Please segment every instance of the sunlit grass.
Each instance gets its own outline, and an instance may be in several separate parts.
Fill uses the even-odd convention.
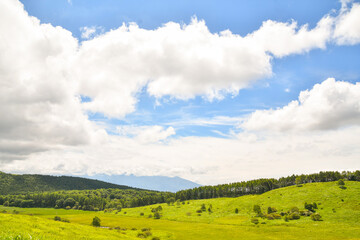
[[[8,212],[0,215],[0,236],[15,236],[19,234],[27,239],[27,234],[31,235],[33,239],[47,239],[51,236],[58,237],[50,239],[108,239],[135,238],[142,228],[151,228],[152,236],[148,237],[149,240],[154,236],[164,239],[360,239],[360,182],[346,182],[347,190],[341,190],[335,182],[306,184],[301,187],[293,186],[274,190],[261,195],[252,195],[235,198],[223,198],[191,201],[174,205],[160,204],[163,208],[162,218],[158,220],[147,217],[152,214],[151,209],[160,205],[124,209],[116,214],[116,210],[110,213],[73,210],[37,208],[21,209],[23,208],[0,207],[0,211],[5,210]],[[269,206],[277,208],[279,212],[288,210],[294,206],[304,210],[304,202],[310,203],[314,202],[318,203],[317,211],[323,217],[323,221],[315,222],[308,217],[302,217],[298,220],[286,222],[282,219],[276,220],[258,219],[261,223],[257,225],[252,224],[250,220],[255,214],[252,209],[254,204],[260,205],[264,213]],[[93,216],[98,216],[101,220],[102,225],[112,228],[119,227],[124,230],[114,230],[94,228],[90,226]],[[200,217],[196,211],[201,208],[201,204],[205,204],[207,209],[212,204],[212,213],[202,212]],[[60,216],[70,220],[70,223],[54,222],[54,216]],[[20,212],[19,214],[11,214],[14,209]],[[239,212],[235,214],[235,208],[238,208]],[[61,235],[55,235],[59,230]],[[34,216],[24,216],[30,214]]]

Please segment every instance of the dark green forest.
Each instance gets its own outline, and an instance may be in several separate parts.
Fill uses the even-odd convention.
[[[53,191],[64,190],[83,190],[116,188],[117,189],[137,189],[130,187],[121,185],[113,184],[101,181],[77,177],[63,176],[36,175],[25,174],[23,175],[10,174],[0,172],[0,195],[9,194],[13,194],[33,192]]]
[[[121,187],[128,188],[123,186],[115,185],[117,188],[104,188],[93,190],[80,190],[89,187],[95,188],[99,185],[103,184],[107,187],[114,185],[98,181],[80,178],[62,177],[56,177],[36,175],[24,175],[26,180],[26,184],[22,185],[19,179],[10,181],[6,177],[11,174],[2,174],[0,184],[7,183],[5,187],[1,185],[0,188],[6,193],[0,195],[0,205],[22,207],[43,207],[72,209],[93,210],[95,211],[109,209],[118,211],[125,207],[135,207],[149,205],[159,203],[165,203],[172,204],[176,201],[225,197],[237,197],[252,194],[261,194],[268,191],[279,188],[294,185],[302,186],[302,184],[316,182],[326,182],[337,181],[341,179],[352,181],[360,181],[360,171],[348,172],[338,172],[328,171],[314,174],[302,175],[294,175],[277,179],[262,179],[225,184],[214,186],[206,186],[185,190],[179,191],[175,193],[151,191],[138,189],[121,189]],[[55,188],[65,188],[61,191],[43,191],[50,187]],[[15,182],[14,189],[6,192]],[[79,188],[79,190],[66,190],[70,188]],[[44,182],[46,178],[53,181]],[[27,189],[27,187],[30,183],[34,184]],[[19,175],[11,175],[15,178]],[[42,180],[37,183],[37,179]],[[63,178],[66,182],[61,182]],[[19,192],[14,195],[13,192]]]
[[[341,172],[333,171],[329,171],[312,174],[294,175],[277,179],[269,178],[271,179],[261,179],[217,185],[218,186],[204,186],[186,190],[179,191],[175,194],[175,198],[183,201],[193,199],[205,199],[223,197],[237,197],[250,194],[261,194],[268,191],[279,188],[293,185],[297,185],[301,186],[301,184],[316,182],[327,182],[336,181],[342,179],[353,181],[360,181],[360,171],[358,170],[353,172],[347,171]]]

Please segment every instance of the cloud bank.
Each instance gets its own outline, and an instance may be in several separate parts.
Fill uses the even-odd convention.
[[[15,0],[2,0],[0,6],[0,110],[3,114],[0,120],[0,163],[3,171],[33,171],[45,173],[74,173],[95,172],[178,175],[208,183],[212,182],[211,178],[225,176],[223,180],[238,180],[239,175],[247,177],[259,168],[277,167],[280,173],[290,166],[288,160],[292,159],[291,166],[301,169],[300,160],[317,159],[312,169],[323,169],[324,164],[330,168],[339,169],[340,161],[352,166],[360,166],[352,159],[358,159],[360,155],[355,145],[359,135],[359,84],[352,84],[329,79],[310,90],[301,93],[298,100],[278,110],[257,111],[242,123],[242,132],[229,139],[202,137],[172,138],[176,133],[173,127],[164,128],[160,126],[119,127],[119,136],[110,135],[101,127],[88,119],[88,112],[100,113],[110,118],[121,118],[136,110],[139,92],[146,88],[148,94],[157,98],[167,97],[185,100],[200,96],[209,100],[222,99],[228,94],[236,95],[240,89],[250,87],[258,81],[272,75],[272,59],[305,53],[313,49],[324,49],[329,44],[352,45],[360,42],[359,3],[344,3],[337,16],[325,15],[312,30],[307,25],[299,26],[295,21],[286,23],[268,20],[257,30],[243,37],[228,30],[217,33],[210,32],[203,20],[194,19],[188,24],[169,22],[156,29],[150,30],[142,29],[134,23],[124,24],[119,28],[80,43],[64,28],[41,23],[37,18],[29,16],[20,2]],[[94,33],[91,29],[84,29],[84,38],[91,38]],[[250,131],[272,131],[266,134],[250,133]],[[82,102],[80,96],[87,96],[91,101]],[[279,136],[278,131],[287,133]],[[305,132],[295,134],[299,129]],[[310,130],[327,130],[318,132]]]

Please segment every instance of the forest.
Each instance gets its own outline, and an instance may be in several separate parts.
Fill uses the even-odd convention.
[[[252,194],[261,194],[268,191],[279,188],[294,185],[302,186],[302,184],[316,182],[327,182],[336,181],[341,179],[353,181],[360,181],[360,170],[352,172],[337,172],[329,171],[305,175],[294,175],[277,179],[262,179],[225,184],[214,186],[206,186],[175,192],[177,193],[151,191],[135,189],[119,189],[111,188],[107,189],[85,190],[40,191],[32,191],[32,189],[26,193],[0,195],[0,205],[26,208],[31,207],[78,209],[95,211],[108,209],[120,211],[124,208],[144,206],[159,203],[165,203],[172,204],[176,201],[181,201],[197,199],[205,199],[225,197],[237,197]]]

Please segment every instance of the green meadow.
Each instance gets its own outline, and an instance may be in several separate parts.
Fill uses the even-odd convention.
[[[99,212],[89,211],[42,208],[20,208],[0,206],[0,239],[138,239],[142,238],[151,239],[265,239],[360,239],[360,182],[346,181],[346,189],[340,189],[336,182],[304,184],[302,187],[294,186],[273,190],[260,195],[249,195],[236,198],[220,198],[204,200],[194,200],[176,203],[172,205],[160,204],[134,208],[125,208],[120,211],[103,211]],[[314,221],[308,216],[302,216],[297,220],[284,221],[284,217],[273,220],[257,217],[260,223],[254,224],[251,220],[257,215],[253,210],[253,205],[259,205],[264,214],[269,207],[277,208],[278,213],[286,212],[295,207],[304,210],[304,202],[317,203],[316,212],[321,215],[323,221]],[[148,215],[154,215],[152,209],[162,206],[161,219],[155,219]],[[101,220],[101,228],[91,226],[92,219],[96,216]],[[55,215],[71,222],[60,222],[54,220]],[[206,211],[201,211],[202,204],[206,206]],[[237,214],[234,209],[238,209]],[[212,205],[210,213],[209,209]]]

